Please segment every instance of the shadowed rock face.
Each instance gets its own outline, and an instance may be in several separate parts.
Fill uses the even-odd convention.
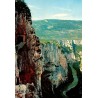
[[[42,88],[37,89],[38,87],[38,82],[42,81],[39,79],[41,75],[40,75],[42,71],[41,69],[41,65],[40,60],[41,54],[40,43],[39,39],[36,35],[33,27],[32,26],[31,15],[30,10],[26,4],[23,0],[16,0],[15,3],[15,46],[16,54],[15,69],[17,73],[16,74],[15,84],[18,85],[22,84],[27,85],[28,83],[31,84],[33,83],[34,85],[34,89],[31,93],[37,92]],[[30,97],[31,98],[28,93],[30,92],[27,93],[25,93],[29,96],[28,98]],[[35,96],[34,94],[31,96]],[[40,69],[40,71],[38,70]],[[39,71],[39,74],[38,72]]]
[[[15,11],[19,12],[17,13],[18,15],[24,13],[24,16],[26,16],[26,20],[31,21],[31,14],[30,10],[26,4],[23,0],[16,0],[15,5]]]

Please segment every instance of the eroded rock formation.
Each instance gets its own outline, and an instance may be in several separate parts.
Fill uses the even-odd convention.
[[[39,37],[37,37],[34,28],[32,27],[32,23],[30,10],[24,0],[16,0],[15,3],[15,52],[16,50],[15,57],[15,97],[18,98],[77,98],[81,98],[81,80],[82,82],[81,76],[82,78],[81,74],[79,64],[80,66],[80,61],[75,61],[76,57],[76,53],[75,49],[76,47],[73,40],[71,43],[66,41],[62,41],[58,42],[59,44],[59,46],[53,43],[49,43],[45,44],[40,43]],[[81,55],[78,56],[79,60],[80,60],[81,56]]]
[[[34,94],[38,95],[36,93],[40,91],[41,90],[40,86],[38,89],[38,82],[41,81],[40,79],[42,71],[41,66],[40,60],[41,56],[40,42],[38,37],[36,35],[33,26],[32,28],[32,23],[30,10],[26,4],[23,0],[16,0],[15,3],[15,45],[16,55],[15,68],[16,72],[14,73],[16,73],[15,77],[16,79],[15,84],[18,85],[24,84],[26,87],[28,83],[33,87],[35,88],[32,90],[31,91],[31,93],[33,93],[33,95],[31,94],[32,96],[36,96]],[[29,92],[25,94],[27,95],[26,96],[29,94],[30,92]],[[30,97],[26,97],[27,98],[32,98]],[[24,98],[24,97],[20,97],[20,98]],[[18,91],[15,92],[17,93],[20,91],[16,92]],[[37,96],[36,98],[38,98]]]

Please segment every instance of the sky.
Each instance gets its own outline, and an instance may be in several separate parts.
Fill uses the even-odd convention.
[[[31,11],[32,16],[32,20],[38,20],[49,19],[53,19],[68,20],[82,20],[82,0],[24,0],[27,4]]]

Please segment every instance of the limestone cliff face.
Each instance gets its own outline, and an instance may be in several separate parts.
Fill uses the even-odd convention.
[[[14,73],[16,74],[15,77],[16,79],[15,84],[18,85],[22,84],[27,85],[29,82],[29,86],[30,84],[34,89],[31,90],[31,92],[39,92],[41,89],[42,88],[38,86],[41,84],[38,84],[40,82],[41,83],[41,79],[40,79],[42,71],[42,66],[40,62],[41,53],[40,44],[39,38],[36,35],[34,29],[32,26],[31,15],[30,10],[26,4],[23,0],[16,0],[15,3],[15,51],[16,49],[15,68],[16,72]],[[32,94],[31,94],[32,98],[36,95]],[[26,93],[27,95],[28,96],[29,96],[28,93],[30,92]],[[29,89],[30,91],[30,88],[26,88]],[[28,98],[30,97],[26,97]],[[37,96],[36,98],[38,98]],[[39,95],[40,97],[40,94]]]
[[[59,41],[52,42],[54,41],[52,41],[44,43],[42,41],[41,47],[43,59],[43,61],[45,64],[49,62],[51,62],[55,64],[55,65],[59,65],[59,64],[64,67],[66,68],[67,67],[67,63],[72,62],[76,61],[74,60],[81,61],[82,55],[81,40],[61,40]]]
[[[81,41],[66,40],[62,41],[64,40],[60,41],[54,42],[53,41],[42,43],[41,46],[42,53],[43,59],[43,65],[42,82],[42,93],[44,97],[42,98],[52,98],[50,97],[57,98],[66,98],[71,95],[69,94],[72,89],[78,93],[77,95],[81,96],[78,91],[82,92],[79,90],[81,88],[81,74],[79,64],[80,66],[81,58],[81,54],[77,55],[77,54],[81,52]],[[78,89],[76,88],[80,88]]]

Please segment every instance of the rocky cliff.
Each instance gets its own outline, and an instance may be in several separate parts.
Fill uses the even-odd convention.
[[[39,37],[36,36],[36,33],[33,27],[32,28],[32,23],[30,10],[26,3],[25,4],[24,0],[16,0],[15,3],[15,49],[16,53],[15,58],[15,97],[18,98],[81,98],[81,89],[82,83],[81,85],[82,80],[81,77],[82,77],[80,69],[82,55],[81,52],[82,51],[81,46],[81,39],[80,41],[72,40],[66,40],[52,41],[44,42],[40,41]]]
[[[40,62],[41,55],[40,43],[39,39],[36,35],[33,27],[32,26],[31,15],[30,10],[27,5],[24,1],[25,0],[16,0],[15,3],[15,48],[16,52],[15,71],[15,79],[16,89],[17,89],[17,85],[19,88],[20,89],[16,90],[15,89],[16,97],[21,98],[39,98],[40,95],[41,97],[41,80],[42,66]],[[19,85],[24,85],[23,88],[22,88],[23,90],[21,91],[21,86]],[[23,91],[24,90],[24,86],[25,86],[25,91]],[[37,97],[34,97],[35,96]]]
[[[43,65],[42,82],[42,88],[43,98],[51,98],[49,97],[56,98],[76,98],[72,96],[80,96],[77,98],[81,98],[81,94],[78,92],[81,92],[81,78],[80,65],[82,54],[80,54],[82,50],[81,45],[81,40],[62,40],[58,41],[53,41],[43,42],[41,43],[41,47],[43,59]],[[71,96],[69,94],[73,91],[74,92],[77,92],[77,94],[74,94]],[[70,97],[68,97],[69,95]],[[74,91],[73,90],[74,88]]]

